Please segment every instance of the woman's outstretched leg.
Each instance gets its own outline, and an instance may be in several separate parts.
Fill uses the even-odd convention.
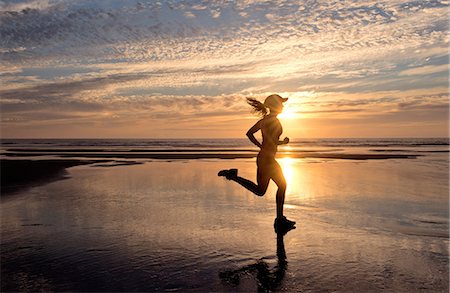
[[[237,176],[237,169],[224,170],[219,172],[218,176],[224,176],[228,179],[236,182],[250,191],[259,196],[263,196],[266,193],[270,179],[271,178],[263,173],[265,172],[258,168],[257,173],[257,180],[258,184],[256,184],[250,180],[239,176]]]

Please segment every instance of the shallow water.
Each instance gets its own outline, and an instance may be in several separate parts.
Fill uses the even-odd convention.
[[[265,197],[254,196],[235,183],[217,177],[217,170],[238,167],[241,176],[255,178],[255,164],[253,160],[226,160],[154,161],[139,165],[107,167],[78,166],[70,169],[71,178],[39,187],[2,199],[2,234],[1,249],[2,291],[34,291],[45,290],[68,291],[245,291],[268,290],[313,292],[322,291],[380,291],[411,292],[423,290],[448,292],[448,159],[447,154],[436,154],[409,160],[356,161],[284,158],[280,160],[288,183],[285,214],[298,222],[297,228],[279,240],[273,230],[275,211],[275,187],[272,182]],[[286,263],[282,253],[284,247]]]

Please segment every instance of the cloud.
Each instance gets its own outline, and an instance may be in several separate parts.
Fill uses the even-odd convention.
[[[219,10],[212,10],[210,11],[212,18],[219,18],[221,14],[221,11]]]
[[[308,111],[308,110],[300,112],[302,114],[324,114],[324,113],[328,114],[333,113],[331,114],[340,113],[358,112],[362,112],[365,110],[361,109],[337,109],[331,110],[318,110]]]
[[[208,7],[199,4],[185,5],[169,1],[160,4],[129,1],[126,6],[94,3],[74,4],[62,0],[59,4],[42,10],[29,8],[22,11],[4,11],[1,16],[2,24],[0,31],[3,46],[7,48],[27,48],[19,54],[4,54],[7,60],[31,56],[47,59],[50,53],[54,56],[65,55],[71,59],[90,58],[94,60],[108,60],[125,57],[128,61],[180,59],[196,57],[219,58],[241,55],[265,55],[278,54],[287,55],[340,50],[398,46],[411,47],[431,37],[437,41],[446,36],[446,4],[436,1],[428,5],[415,5],[416,10],[411,12],[412,3],[405,6],[402,1],[382,2],[375,5],[371,2],[341,2],[316,1],[311,5],[304,6],[291,1],[230,3],[221,5],[213,4]],[[201,12],[208,9],[221,12],[220,22],[213,14],[196,15],[193,11]],[[183,16],[196,19],[189,22],[182,22]],[[245,12],[248,17],[242,18],[240,12]],[[425,13],[432,8],[434,14]]]
[[[429,65],[413,68],[408,69],[400,72],[399,75],[407,75],[405,76],[412,75],[422,75],[435,73],[444,72],[448,72],[449,68],[449,64],[444,64],[442,65]]]
[[[29,1],[24,1],[14,2],[0,1],[0,12],[18,12],[25,11],[33,9],[40,10],[48,9],[51,5],[48,0],[33,0]]]
[[[436,98],[412,98],[410,92],[437,94],[435,89],[448,87],[448,1],[421,1],[386,0],[374,1],[242,1],[234,2],[212,1],[71,1],[67,0],[49,1],[26,1],[0,2],[0,71],[2,116],[10,122],[21,115],[24,125],[48,114],[48,122],[64,119],[45,110],[61,111],[71,121],[112,119],[117,122],[152,116],[159,121],[181,117],[185,123],[203,116],[222,119],[244,115],[244,104],[233,98],[251,95],[262,98],[268,93],[279,92],[293,94],[313,92],[315,97],[302,97],[303,104],[291,104],[311,116],[316,113],[326,117],[345,115],[355,117],[378,113],[418,111],[421,106],[435,112],[446,104]]]
[[[398,108],[401,110],[414,110],[427,111],[440,110],[449,111],[449,99],[448,93],[440,93],[442,94],[430,95],[423,95],[415,96],[404,98],[402,102],[398,103]]]
[[[184,16],[185,14],[186,18],[192,18],[190,19],[195,18],[196,18],[196,15],[190,11],[186,11],[185,13],[184,11]]]
[[[111,75],[111,76],[92,78],[81,80],[77,80],[45,83],[18,89],[0,91],[1,99],[18,99],[30,101],[53,98],[62,98],[66,97],[70,98],[74,95],[83,91],[94,90],[101,90],[109,84],[114,84],[142,79],[146,77],[141,75]]]

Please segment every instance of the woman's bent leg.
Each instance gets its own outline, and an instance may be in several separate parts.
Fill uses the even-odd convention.
[[[278,187],[276,198],[277,214],[277,218],[282,218],[283,216],[283,211],[285,196],[285,192],[286,188],[285,186],[283,187]]]

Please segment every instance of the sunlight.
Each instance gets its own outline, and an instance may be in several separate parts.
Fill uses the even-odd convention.
[[[287,184],[286,195],[288,195],[291,200],[301,199],[305,199],[309,197],[305,189],[305,181],[309,180],[304,176],[306,175],[302,172],[301,165],[298,163],[302,161],[301,160],[289,157],[284,157],[277,160],[282,168]]]
[[[278,119],[279,118],[283,120],[286,119],[292,119],[299,118],[300,114],[292,107],[286,107],[282,110],[284,111],[278,115]]]
[[[289,99],[284,105],[283,111],[278,115],[278,117],[281,121],[283,123],[289,124],[293,122],[297,119],[303,118],[302,117],[302,110],[301,112],[302,105],[301,103],[306,96],[306,93],[301,96],[295,95],[291,93],[292,94],[286,94],[283,96],[288,97],[289,97]]]
[[[292,181],[294,177],[295,167],[293,166],[294,164],[294,159],[289,157],[285,157],[278,160],[279,163],[282,168],[285,178],[288,183],[288,189],[289,187],[289,183],[292,182]]]

